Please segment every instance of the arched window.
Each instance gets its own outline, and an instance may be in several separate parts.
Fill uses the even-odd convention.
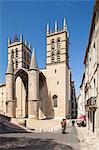
[[[12,48],[12,58],[14,58],[14,50]]]
[[[18,49],[16,47],[16,57],[18,57]]]
[[[57,62],[60,62],[60,51],[58,49],[57,54]]]
[[[52,100],[53,98],[53,106],[56,107],[57,107],[57,95],[53,95]]]
[[[57,41],[57,49],[58,51],[61,47],[60,38],[58,38]]]
[[[52,52],[51,55],[51,62],[54,63],[55,59],[54,52]]]
[[[54,39],[52,39],[51,44],[51,50],[54,50],[55,48],[55,44]]]
[[[16,59],[16,68],[18,68],[18,61]]]

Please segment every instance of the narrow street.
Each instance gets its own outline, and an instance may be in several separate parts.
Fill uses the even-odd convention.
[[[19,133],[1,134],[0,137],[0,150],[19,150],[17,149],[24,150],[90,150],[98,150],[98,148],[95,142],[97,141],[95,140],[97,139],[89,137],[91,138],[88,141],[87,133],[84,133],[86,129],[84,128],[73,127],[69,125],[70,126],[67,126],[66,134],[61,134],[61,131],[57,131],[56,133],[46,133],[42,132],[24,133]]]

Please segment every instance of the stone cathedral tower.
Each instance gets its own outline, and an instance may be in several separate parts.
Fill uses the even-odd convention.
[[[69,106],[68,108],[69,102],[69,59],[68,55],[69,47],[69,35],[67,30],[66,19],[64,18],[63,26],[62,30],[58,30],[58,24],[56,20],[55,24],[55,28],[54,32],[50,32],[50,27],[48,23],[47,25],[46,42],[46,71],[43,73],[45,74],[48,88],[49,96],[52,102],[53,108],[53,113],[54,117],[59,118],[57,117],[61,118],[64,117],[68,117],[68,112]]]
[[[18,117],[16,118],[23,117],[27,117],[28,115],[28,73],[27,73],[29,68],[30,62],[31,53],[31,49],[30,44],[28,46],[28,43],[25,39],[25,42],[23,42],[23,37],[21,34],[20,39],[19,41],[16,34],[15,33],[14,41],[13,39],[12,43],[10,38],[8,38],[8,66],[6,74],[6,114],[11,117]]]
[[[45,69],[39,70],[37,63],[35,52],[34,48],[32,53],[31,51],[31,47],[25,39],[25,43],[23,40],[23,36],[21,34],[20,39],[18,39],[16,34],[13,41],[11,41],[9,37],[8,40],[8,65],[6,75],[6,84],[3,84],[0,88],[0,92],[4,91],[3,95],[1,96],[5,95],[4,103],[0,102],[0,106],[3,104],[5,105],[0,108],[5,108],[1,110],[4,114],[11,117],[11,118],[15,118],[18,120],[20,119],[24,121],[26,120],[26,124],[27,126],[32,128],[34,123],[33,122],[34,119],[61,118],[59,119],[65,118],[69,116],[69,96],[70,98],[69,87],[70,83],[69,78],[69,53],[68,55],[69,47],[69,36],[66,23],[66,19],[64,17],[63,26],[61,30],[58,29],[58,24],[56,20],[55,25],[55,29],[53,33],[52,31],[51,33],[49,24],[47,24],[46,41],[46,65]]]

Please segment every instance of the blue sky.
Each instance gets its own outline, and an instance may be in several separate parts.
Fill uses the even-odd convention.
[[[5,76],[7,65],[7,39],[9,35],[13,41],[14,34],[17,33],[18,37],[19,37],[22,32],[25,41],[26,38],[32,45],[32,47],[36,48],[37,61],[38,63],[39,68],[43,68],[45,67],[46,59],[46,23],[50,21],[50,25],[52,32],[54,29],[54,23],[56,19],[58,22],[59,29],[62,29],[63,19],[65,16],[67,20],[67,24],[70,35],[70,45],[69,52],[70,62],[70,66],[72,70],[73,78],[74,79],[77,93],[79,92],[79,88],[81,81],[82,76],[84,69],[83,61],[84,59],[85,52],[88,42],[89,35],[92,17],[93,12],[94,0],[61,0],[53,1],[55,0],[45,1],[40,0],[35,1],[31,0],[32,1],[26,0],[16,1],[4,0],[0,1],[0,83],[6,82],[5,81]]]

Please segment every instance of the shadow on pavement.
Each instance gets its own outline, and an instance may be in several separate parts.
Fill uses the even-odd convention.
[[[28,132],[26,131],[22,128],[10,122],[1,122],[0,120],[0,134],[9,133],[21,133]]]
[[[17,125],[16,125],[9,121],[11,121],[11,118],[7,116],[5,116],[1,114],[0,115],[0,134],[9,133],[22,133],[26,132],[25,129],[22,128]]]
[[[7,150],[5,149],[10,150],[19,150],[17,149],[24,150],[42,150],[40,149],[47,150],[74,150],[72,147],[64,144],[61,144],[52,139],[39,139],[23,138],[9,138],[3,137],[1,138],[0,136],[1,147],[0,145],[0,150]]]

